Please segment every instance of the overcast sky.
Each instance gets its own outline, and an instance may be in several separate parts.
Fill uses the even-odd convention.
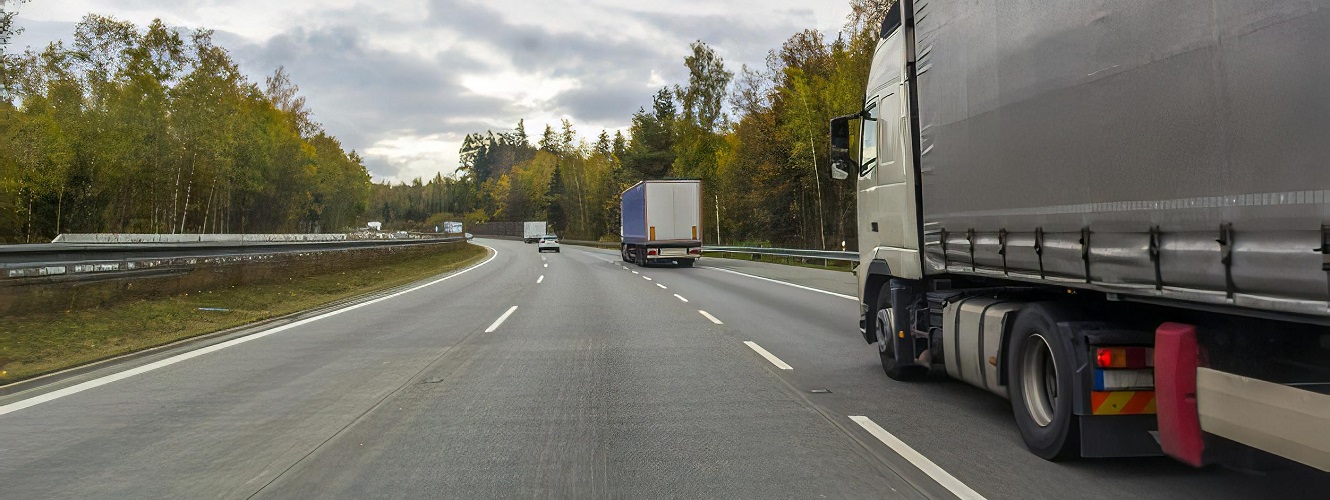
[[[99,13],[145,25],[155,17],[180,28],[214,28],[217,41],[229,50],[251,80],[259,83],[278,66],[285,66],[326,129],[365,157],[375,180],[406,180],[455,171],[461,140],[468,132],[510,129],[523,117],[529,134],[536,137],[546,124],[569,118],[583,138],[593,138],[602,129],[626,129],[631,113],[648,102],[659,87],[687,80],[682,61],[693,40],[701,39],[717,49],[730,69],[762,65],[765,54],[796,32],[810,27],[833,33],[842,26],[849,7],[846,0],[677,0],[628,2],[617,0],[332,0],[310,1],[261,0],[34,0],[20,7],[18,24],[27,30],[11,47],[42,46],[55,39],[72,39],[73,26],[85,13]]]

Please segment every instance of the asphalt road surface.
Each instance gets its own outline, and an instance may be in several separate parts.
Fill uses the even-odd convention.
[[[543,254],[519,242],[481,240],[496,251],[490,260],[469,270],[340,309],[119,363],[0,399],[0,498],[486,498],[490,497],[855,498],[1318,498],[1330,485],[1325,475],[1297,467],[1261,472],[1187,468],[1166,458],[1049,463],[1025,452],[1005,400],[942,378],[908,385],[884,378],[874,349],[859,338],[853,277],[846,273],[708,258],[695,268],[643,268],[621,264],[615,251],[566,246],[560,254]]]

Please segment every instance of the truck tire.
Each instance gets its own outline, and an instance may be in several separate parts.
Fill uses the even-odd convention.
[[[631,257],[629,256],[628,249],[627,245],[621,245],[620,254],[622,262],[628,263],[632,261]]]
[[[1058,323],[1071,319],[1066,309],[1052,303],[1033,303],[1022,309],[1014,324],[1006,349],[1006,367],[1011,405],[1016,422],[1027,448],[1036,455],[1051,461],[1079,457],[1080,435],[1072,406],[1075,370],[1073,355],[1059,332]]]
[[[893,333],[893,314],[889,299],[888,287],[884,286],[878,297],[873,322],[878,341],[876,343],[884,372],[890,379],[898,381],[914,381],[922,379],[928,372],[928,367],[914,365],[904,365],[896,359],[896,350],[897,344],[896,337]]]

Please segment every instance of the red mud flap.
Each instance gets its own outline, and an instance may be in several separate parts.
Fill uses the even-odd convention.
[[[1159,438],[1160,445],[1164,453],[1180,461],[1196,467],[1203,465],[1202,456],[1204,444],[1197,407],[1197,369],[1200,363],[1200,353],[1196,338],[1195,326],[1170,322],[1158,326],[1155,336],[1155,391]]]

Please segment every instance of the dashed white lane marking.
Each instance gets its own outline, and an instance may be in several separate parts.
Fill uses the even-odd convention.
[[[548,263],[546,263],[542,265],[544,266],[542,267],[548,268]]]
[[[652,278],[646,276],[642,276],[644,279],[648,281],[652,281]]]
[[[687,299],[677,293],[673,295],[681,301],[686,303],[689,302]]]
[[[667,287],[665,285],[657,283],[656,286],[657,286],[662,289],[667,289]]]
[[[856,297],[820,289],[805,286],[787,282],[749,274],[723,268],[708,266],[701,266],[704,268],[748,277],[756,279],[780,284],[806,290],[852,300],[858,300]]]
[[[708,319],[715,324],[719,325],[723,324],[719,319],[707,312],[703,310],[698,310],[699,313]]]
[[[792,367],[754,342],[750,341],[743,341],[746,345],[762,356],[778,368],[784,370],[792,370]]]
[[[542,283],[545,277],[544,275],[541,275],[536,282],[538,284]]]
[[[514,305],[513,305],[489,326],[485,331],[485,333],[491,333],[497,330],[502,323],[519,307]]]
[[[909,461],[916,467],[928,475],[959,498],[969,500],[984,500],[983,496],[976,492],[944,470],[865,416],[849,416],[849,418],[889,447],[899,455]]]
[[[635,271],[630,271],[634,274],[639,274],[640,276],[640,273],[639,272],[634,270]]]
[[[118,381],[237,345],[245,343],[320,320],[387,300],[428,287],[453,278],[483,266],[496,258],[498,254],[497,249],[484,245],[479,245],[493,252],[488,259],[464,270],[405,290],[381,297],[266,330],[187,352],[138,367],[91,380],[5,405],[0,406],[0,416]]]

